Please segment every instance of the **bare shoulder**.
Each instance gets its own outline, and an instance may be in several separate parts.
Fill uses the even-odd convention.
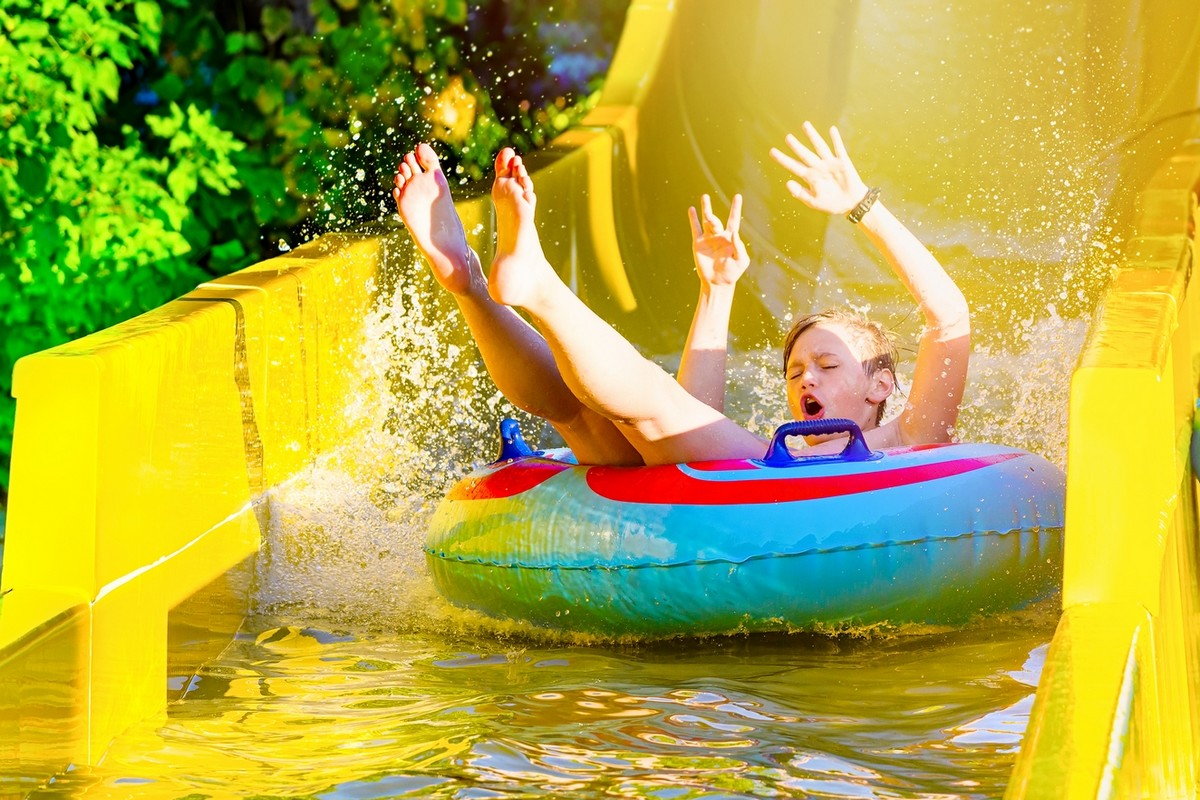
[[[898,417],[876,428],[864,432],[864,437],[869,447],[876,450],[902,446],[908,444],[913,444],[917,442],[905,442]]]

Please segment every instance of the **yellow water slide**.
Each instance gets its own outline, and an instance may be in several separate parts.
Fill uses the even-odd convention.
[[[634,0],[599,106],[579,125],[531,157],[547,254],[578,293],[648,353],[677,353],[694,298],[685,208],[709,191],[721,213],[737,191],[746,197],[744,234],[755,261],[735,310],[734,351],[750,351],[776,336],[787,316],[838,302],[869,308],[904,337],[917,333],[905,295],[847,223],[813,214],[791,199],[767,151],[806,120],[839,126],[860,171],[941,258],[973,303],[977,347],[1016,368],[977,374],[1002,399],[1031,394],[1038,415],[1053,419],[1055,401],[1019,390],[1022,359],[1048,320],[1091,320],[1071,383],[1067,445],[1068,499],[1063,607],[1008,793],[1011,798],[1192,797],[1200,761],[1200,675],[1195,486],[1190,456],[1200,351],[1200,300],[1191,286],[1200,164],[1200,9],[1191,0],[927,3],[769,0]],[[246,610],[249,575],[267,524],[264,496],[362,432],[346,398],[363,402],[360,350],[364,318],[412,260],[402,229],[357,234],[334,234],[219,280],[128,323],[20,361],[14,377],[17,413],[0,612],[0,796],[20,796],[71,765],[96,764],[114,738],[135,722],[163,712],[176,681],[226,646]],[[1002,409],[998,417],[967,416],[968,435],[1008,431],[1026,447],[1041,434]],[[486,261],[494,222],[485,197],[458,203],[467,229]]]

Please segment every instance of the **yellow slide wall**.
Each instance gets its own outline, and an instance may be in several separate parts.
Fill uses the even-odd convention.
[[[1072,381],[1069,434],[1067,515],[1062,616],[1045,665],[1027,733],[1007,796],[1013,798],[1194,797],[1200,760],[1200,588],[1198,582],[1196,480],[1190,456],[1200,365],[1200,290],[1190,284],[1196,263],[1197,192],[1200,188],[1200,126],[1195,137],[1161,168],[1141,197],[1137,235],[1096,317]]]
[[[379,267],[381,239],[330,235],[304,249],[201,286],[178,301],[106,331],[19,361],[13,380],[18,409],[0,615],[0,786],[48,776],[69,763],[94,763],[114,736],[137,719],[161,711],[167,698],[168,616],[204,588],[240,591],[236,565],[256,553],[260,541],[259,496],[350,435],[340,404],[355,373],[353,345]],[[222,633],[230,636],[241,617],[237,615]],[[244,610],[244,599],[227,605]]]

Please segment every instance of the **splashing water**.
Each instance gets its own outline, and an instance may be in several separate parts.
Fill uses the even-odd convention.
[[[391,263],[405,263],[403,281],[377,291],[377,304],[364,321],[359,353],[360,391],[345,400],[344,413],[359,436],[332,453],[321,455],[308,470],[268,492],[269,526],[259,558],[255,612],[287,609],[334,612],[370,624],[421,625],[426,612],[440,616],[450,613],[437,598],[425,572],[422,548],[429,517],[446,490],[468,470],[493,458],[498,420],[508,415],[520,420],[531,441],[557,447],[552,428],[511,406],[494,386],[456,308],[409,249],[387,257]],[[384,247],[408,247],[388,239]]]
[[[1025,320],[1012,330],[1014,346],[978,345],[972,356],[968,391],[960,413],[960,436],[965,440],[996,442],[1038,453],[1065,470],[1068,428],[1067,424],[1070,377],[1086,334],[1086,319],[1068,319],[1058,316],[1051,307],[1051,317]]]
[[[386,243],[400,249],[389,262],[405,264],[402,281],[377,291],[378,303],[365,320],[360,348],[361,391],[346,401],[345,412],[362,436],[333,453],[322,456],[306,472],[268,493],[270,525],[260,557],[255,610],[261,613],[303,612],[334,613],[365,625],[423,629],[447,625],[500,631],[501,625],[452,609],[438,597],[427,575],[422,547],[431,513],[450,486],[470,469],[493,458],[497,422],[506,415],[520,419],[529,442],[542,447],[562,446],[550,426],[511,407],[492,383],[454,303],[436,284],[408,244]],[[1029,317],[1011,324],[1003,339],[976,343],[958,434],[961,440],[996,442],[1038,452],[1061,466],[1065,464],[1067,400],[1070,374],[1086,328],[1085,320],[1063,318],[1050,305],[1047,318]],[[787,416],[784,381],[777,348],[758,348],[731,354],[728,413],[765,437]],[[902,364],[901,386],[910,386],[912,364]],[[670,369],[675,355],[656,359]],[[894,401],[889,413],[897,414],[904,403]]]

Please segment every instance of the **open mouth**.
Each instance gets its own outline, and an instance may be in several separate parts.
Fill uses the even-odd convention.
[[[805,395],[801,400],[801,408],[806,418],[815,418],[820,416],[823,411],[823,405],[810,395]]]

